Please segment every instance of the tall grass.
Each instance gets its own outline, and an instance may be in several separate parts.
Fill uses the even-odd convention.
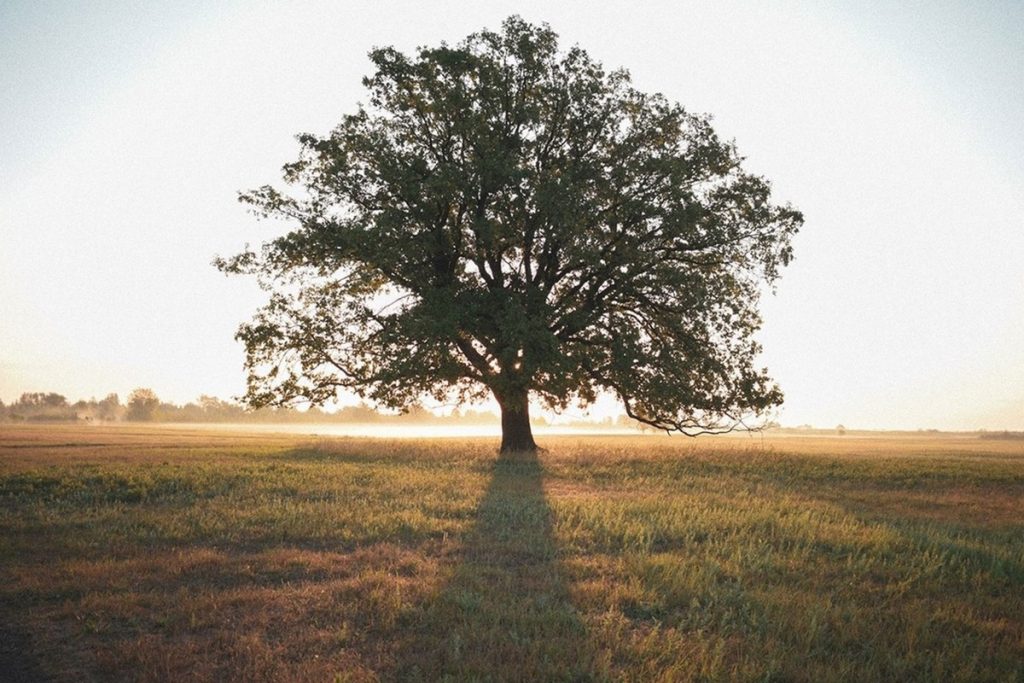
[[[752,680],[835,681],[844,680],[1024,680],[1024,444],[946,438],[726,439],[697,440],[610,437],[549,439],[540,458],[499,458],[487,440],[375,441],[148,430],[10,427],[0,434],[0,680]]]

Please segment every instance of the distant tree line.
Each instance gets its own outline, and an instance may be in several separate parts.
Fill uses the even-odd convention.
[[[980,430],[979,436],[983,439],[992,440],[1024,440],[1024,431],[1009,431],[1007,430],[990,432],[986,430]]]
[[[65,396],[54,392],[31,392],[22,394],[18,400],[8,405],[0,401],[0,421],[29,421],[36,422],[73,421],[84,419],[103,421],[115,421],[125,418],[125,409],[116,393],[111,393],[101,400],[91,399],[69,403]]]
[[[383,413],[364,403],[329,411],[314,406],[306,410],[285,407],[247,408],[238,403],[200,394],[197,400],[180,405],[163,401],[150,388],[137,388],[130,393],[124,404],[117,393],[111,393],[101,400],[93,398],[72,403],[63,395],[53,392],[23,393],[17,401],[6,405],[0,400],[0,422],[89,422],[96,423],[119,422],[194,423],[419,423],[499,424],[499,415],[486,410],[460,409],[442,417],[420,406],[412,406],[402,414]],[[578,419],[560,424],[572,427],[631,428],[650,429],[623,415],[615,419],[608,417],[601,420]],[[530,419],[536,426],[549,423],[542,415]]]
[[[0,422],[97,422],[218,423],[376,423],[412,422],[421,423],[497,424],[501,421],[497,414],[484,410],[462,409],[442,417],[420,406],[413,406],[402,414],[382,413],[364,403],[329,411],[314,406],[306,410],[284,407],[249,409],[238,403],[200,394],[197,400],[180,405],[160,400],[152,389],[138,388],[130,393],[124,404],[117,393],[110,393],[103,399],[92,398],[69,402],[65,396],[54,392],[30,392],[22,394],[16,402],[6,404],[0,399]],[[654,430],[622,414],[617,418],[606,417],[600,420],[579,419],[559,422],[561,426],[588,428],[634,428],[645,432]],[[842,423],[833,430],[818,429],[808,424],[785,428],[775,421],[765,424],[764,429],[782,434],[813,433],[845,435],[848,430]],[[1024,440],[1024,431],[978,429],[974,432],[979,438],[991,440]],[[901,432],[911,434],[941,434],[935,429]],[[536,416],[530,420],[536,425],[549,424],[543,416]]]
[[[383,422],[458,422],[462,424],[496,424],[500,418],[492,412],[480,410],[457,410],[450,415],[439,416],[422,407],[415,406],[401,414],[382,413],[363,403],[330,411],[314,407],[302,411],[292,408],[273,408],[249,409],[237,403],[220,399],[214,396],[202,395],[195,401],[180,405],[163,401],[150,388],[137,388],[130,393],[125,403],[113,392],[100,400],[93,398],[70,403],[65,396],[54,392],[23,393],[18,400],[8,405],[0,401],[0,421],[9,422],[114,422],[121,421],[134,422],[193,423],[316,422],[366,423]],[[546,421],[541,417],[534,421],[542,425]]]

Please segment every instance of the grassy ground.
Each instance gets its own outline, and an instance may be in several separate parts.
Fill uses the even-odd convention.
[[[1024,681],[1024,443],[938,437],[790,439],[551,438],[539,459],[497,459],[491,440],[376,441],[151,429],[0,426],[0,680],[231,680],[246,681],[495,680]]]

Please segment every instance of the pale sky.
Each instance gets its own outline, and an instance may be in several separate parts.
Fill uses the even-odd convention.
[[[773,179],[777,198],[803,210],[806,222],[776,295],[764,298],[764,361],[787,394],[782,423],[869,428],[1024,429],[1024,39],[1024,4],[1017,2],[612,3],[470,2],[264,3],[8,2],[0,8],[0,398],[9,403],[26,391],[56,391],[74,399],[150,386],[163,399],[183,403],[203,393],[227,397],[243,392],[242,351],[232,334],[264,300],[253,282],[221,276],[209,262],[286,230],[285,224],[255,221],[235,199],[237,191],[280,179],[279,166],[296,158],[296,132],[326,132],[365,95],[359,79],[370,72],[367,50],[391,44],[403,50],[457,40],[482,27],[497,28],[509,13],[552,24],[566,46],[578,43],[609,68],[627,67],[642,90],[659,91],[693,111],[712,113],[721,136],[735,139],[750,168]]]

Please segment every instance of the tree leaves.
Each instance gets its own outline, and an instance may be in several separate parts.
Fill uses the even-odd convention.
[[[454,398],[529,391],[553,406],[594,399],[597,390],[616,393],[632,416],[661,428],[691,432],[732,427],[744,414],[760,412],[782,401],[764,370],[755,370],[758,294],[792,258],[790,240],[803,220],[798,210],[772,204],[767,180],[744,172],[734,146],[718,139],[707,116],[693,115],[662,97],[635,91],[626,71],[606,72],[579,47],[560,53],[552,30],[511,17],[498,32],[481,31],[453,47],[420,48],[412,58],[388,47],[370,52],[377,72],[364,80],[370,101],[325,136],[300,134],[301,158],[283,169],[290,194],[266,186],[240,196],[259,216],[286,219],[293,230],[261,248],[216,263],[224,272],[257,274],[276,294],[238,336],[246,345],[250,403],[280,404],[303,398],[321,404],[343,387],[392,407],[406,406],[423,394]]]

